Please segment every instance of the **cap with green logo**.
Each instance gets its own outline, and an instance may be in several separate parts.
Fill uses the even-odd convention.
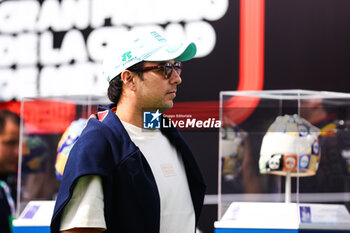
[[[196,45],[192,42],[180,42],[172,43],[170,42],[158,32],[153,30],[136,34],[135,33],[133,39],[122,45],[123,46],[110,52],[109,56],[106,56],[103,63],[103,77],[107,78],[108,83],[123,71],[137,63],[143,61],[166,61],[170,60],[181,61],[191,60],[195,55],[197,50]]]

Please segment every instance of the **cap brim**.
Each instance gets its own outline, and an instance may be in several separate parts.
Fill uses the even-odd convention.
[[[197,49],[195,44],[191,42],[192,43],[185,43],[187,44],[182,43],[178,44],[169,44],[160,49],[145,60],[146,61],[166,61],[170,60],[181,61],[186,61],[191,59],[196,55]]]

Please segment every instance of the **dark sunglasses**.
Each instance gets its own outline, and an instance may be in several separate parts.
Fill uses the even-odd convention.
[[[179,75],[181,74],[182,68],[182,63],[180,62],[176,62],[173,64],[170,62],[168,62],[164,64],[159,64],[159,65],[143,67],[137,70],[132,69],[134,70],[131,71],[142,72],[144,72],[156,69],[161,70],[164,72],[164,75],[166,79],[169,79],[171,77],[173,69]]]

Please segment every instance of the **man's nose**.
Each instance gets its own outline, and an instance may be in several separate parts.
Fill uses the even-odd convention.
[[[182,79],[178,73],[174,70],[173,71],[170,78],[170,82],[173,84],[174,84],[178,85],[182,83]]]

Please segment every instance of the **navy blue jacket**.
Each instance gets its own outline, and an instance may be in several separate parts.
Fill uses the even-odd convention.
[[[10,206],[9,205],[7,200],[5,191],[0,186],[0,229],[2,233],[9,233],[11,232],[10,227],[9,218],[11,214]]]
[[[100,175],[102,178],[104,197],[104,213],[107,226],[107,232],[119,233],[155,233],[159,232],[160,219],[160,199],[156,183],[150,167],[144,156],[131,140],[116,114],[109,109],[107,114],[102,120],[92,119],[89,120],[86,127],[72,149],[64,173],[57,199],[51,224],[51,232],[55,233],[59,232],[60,222],[62,211],[70,199],[75,185],[78,178],[85,175],[92,174]],[[183,138],[179,133],[176,128],[166,128],[161,131],[178,150],[182,156],[185,168],[196,218],[196,224],[197,224],[203,203],[205,191],[205,186],[203,178],[193,155]]]

